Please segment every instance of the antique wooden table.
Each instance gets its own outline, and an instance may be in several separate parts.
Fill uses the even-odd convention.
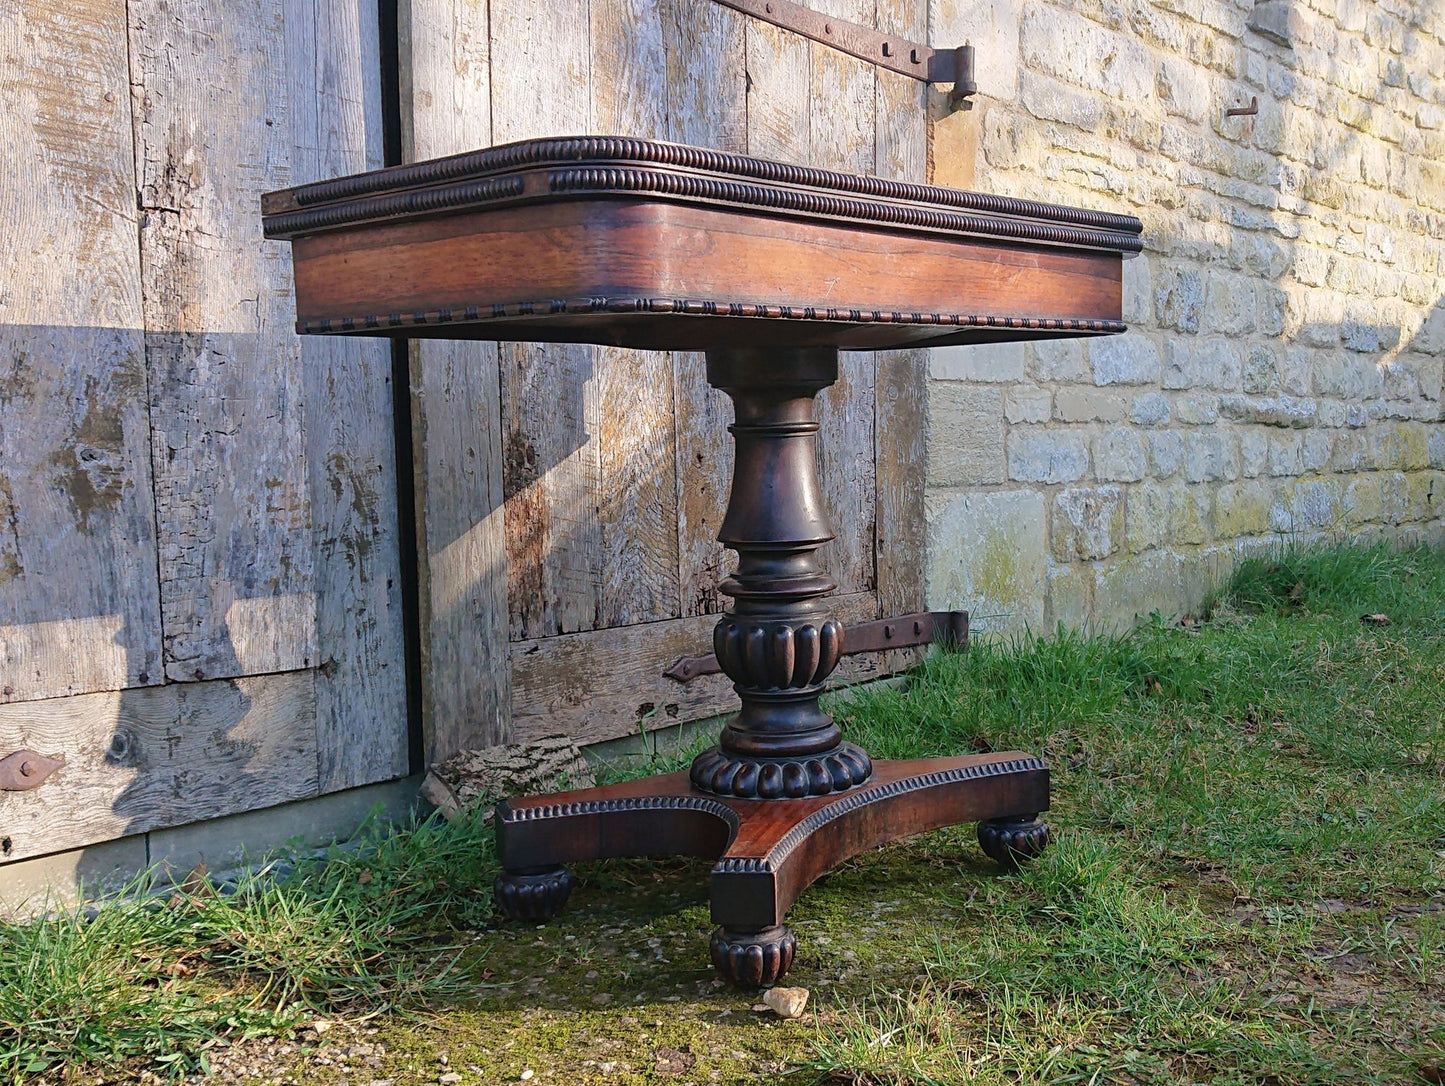
[[[606,136],[536,140],[294,188],[264,198],[266,235],[292,240],[299,330],[304,333],[580,342],[706,352],[707,379],[734,401],[736,463],[720,541],[738,553],[737,570],[720,588],[732,601],[715,629],[714,650],[741,699],[741,709],[689,771],[616,785],[505,801],[497,807],[498,905],[507,916],[544,919],[563,907],[573,882],[563,864],[608,856],[689,854],[718,859],[711,880],[713,964],[735,984],[769,984],[788,970],[796,944],[783,915],[804,888],[838,862],[877,844],[936,827],[977,820],[983,849],[1002,864],[1038,854],[1047,844],[1048,771],[1041,759],[1019,752],[915,761],[873,762],[818,705],[844,645],[817,550],[831,539],[816,469],[814,396],[837,379],[838,351],[1121,333],[1121,261],[1140,247],[1138,219],[1122,216],[791,166],[684,146]]]

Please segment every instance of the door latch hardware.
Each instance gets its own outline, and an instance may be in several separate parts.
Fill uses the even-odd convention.
[[[966,648],[968,637],[969,613],[965,610],[916,613],[848,626],[844,630],[842,655],[850,655],[944,642],[956,648]],[[682,684],[703,676],[719,673],[722,669],[713,653],[705,656],[679,658],[674,664],[663,672],[664,676]]]
[[[721,4],[879,66],[927,83],[953,83],[948,101],[951,111],[973,108],[969,97],[978,92],[973,76],[973,47],[969,45],[939,50],[897,36],[884,34],[870,27],[825,15],[791,0],[715,0]]]
[[[64,755],[45,756],[27,749],[21,749],[0,759],[0,791],[24,791],[36,788],[58,769],[65,765]]]

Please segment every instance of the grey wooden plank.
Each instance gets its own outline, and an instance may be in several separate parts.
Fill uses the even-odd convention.
[[[3,858],[18,860],[133,834],[308,797],[318,793],[315,670],[89,694],[0,707],[0,749],[26,748],[65,755],[67,765],[34,791],[0,793],[0,839],[9,844]]]
[[[675,352],[673,374],[678,522],[677,529],[681,615],[720,613],[726,602],[716,587],[736,563],[717,538],[727,502],[733,459],[733,442],[725,427],[732,421],[732,408],[726,394],[707,385],[703,352]],[[747,152],[746,17],[711,0],[673,0],[670,22],[665,26],[668,81],[668,139],[738,153]]]
[[[136,226],[125,3],[119,0],[63,5],[21,0],[0,8],[0,54],[10,59],[0,70],[0,147],[8,173],[0,191],[0,510],[0,703],[162,682],[160,613]]]
[[[876,468],[875,563],[880,613],[888,616],[924,608],[925,538],[924,508],[928,350],[878,352],[875,407]],[[875,106],[875,165],[878,176],[913,182],[927,182],[928,161],[927,90],[923,83],[882,69],[878,70]],[[926,34],[927,14],[925,0],[877,0],[878,29],[921,41]],[[883,665],[891,671],[911,666],[920,656],[919,649],[890,653]]]
[[[823,554],[842,591],[866,591],[874,589],[875,479],[874,408],[876,356],[873,352],[844,352],[840,355],[839,380],[819,396],[819,459],[824,492],[836,538]],[[809,165],[863,174],[874,173],[876,67],[821,43],[809,42]],[[873,0],[813,0],[817,11],[871,26],[874,18]]]
[[[596,429],[588,436],[598,445],[595,507],[598,511],[600,605],[597,625],[610,628],[679,616],[678,512],[673,367],[670,353],[602,347],[595,352]],[[596,131],[654,139],[667,139],[669,109],[667,47],[669,4],[655,0],[594,0],[590,3],[592,118]]]
[[[594,628],[602,611],[601,536],[595,504],[599,465],[597,443],[588,437],[598,431],[594,350],[591,346],[502,344],[500,350],[506,549],[511,638],[520,639]],[[547,135],[582,134],[592,129],[590,4],[585,0],[539,6],[515,0],[500,0],[491,6],[492,135],[496,144]]]
[[[261,193],[294,181],[291,87],[286,52],[286,5],[280,0],[240,0],[222,7],[195,0],[131,0],[129,7],[144,311],[158,530],[166,676],[182,681],[309,667],[318,661],[312,518],[303,407],[305,390],[301,345],[293,333],[289,257],[284,246],[263,244],[257,210]]]
[[[393,409],[393,390],[390,346],[385,341],[306,339],[302,345],[306,456],[312,519],[318,658],[316,721],[320,790],[328,792],[406,775],[409,751]],[[338,5],[322,0],[292,0],[285,16],[294,184],[382,166],[379,41],[376,4]]]
[[[509,742],[510,710],[506,534],[504,530],[500,376],[496,344],[426,340],[409,344],[420,612],[422,713],[427,763],[439,761],[461,749]],[[487,5],[410,0],[400,4],[403,155],[410,162],[487,146],[492,143],[491,48]]]
[[[715,616],[700,615],[658,622],[514,643],[511,647],[514,676],[514,723],[516,742],[564,732],[577,743],[593,743],[637,733],[640,728],[655,728],[735,710],[739,702],[728,677],[714,674],[682,685],[661,674],[679,657],[710,653]],[[870,592],[835,597],[836,614],[845,622],[867,621],[876,615],[876,599]],[[846,657],[834,676],[837,682],[861,681],[881,673],[879,657],[873,653]]]

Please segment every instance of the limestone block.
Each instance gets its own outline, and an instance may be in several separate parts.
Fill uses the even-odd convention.
[[[1204,280],[1197,271],[1190,269],[1172,268],[1160,273],[1157,282],[1155,299],[1159,325],[1163,327],[1191,333],[1198,333],[1205,303]]]
[[[1261,344],[1255,344],[1250,346],[1245,358],[1241,375],[1241,386],[1244,392],[1257,395],[1269,392],[1276,388],[1279,383],[1279,371],[1278,358],[1271,349]]]
[[[1404,519],[1412,521],[1431,520],[1439,516],[1445,504],[1445,476],[1439,472],[1426,470],[1406,475],[1406,514]]]
[[[1350,480],[1345,489],[1343,503],[1345,523],[1352,528],[1380,521],[1382,512],[1380,479],[1377,474],[1372,473]]]
[[[1382,395],[1384,390],[1383,377],[1373,359],[1336,351],[1318,353],[1315,359],[1314,390],[1318,395],[1335,397],[1348,401],[1358,401]]]
[[[1237,335],[1254,330],[1256,323],[1256,298],[1253,280],[1239,274],[1217,271],[1210,274],[1203,325],[1205,331],[1229,335]]]
[[[1232,433],[1207,430],[1191,432],[1186,439],[1186,450],[1184,462],[1184,478],[1190,482],[1237,479],[1240,473],[1239,455],[1237,437]]]
[[[1046,73],[1066,82],[1142,107],[1149,103],[1155,90],[1155,65],[1152,52],[1144,44],[1124,33],[1107,28],[1066,10],[1034,4],[1025,11],[1020,31],[1021,53],[1029,68]]]
[[[1025,354],[1024,343],[1011,343],[956,345],[933,348],[930,355],[930,377],[940,381],[1012,382],[1023,379]]]
[[[1066,382],[1087,379],[1089,371],[1086,363],[1084,342],[1077,339],[1042,340],[1031,345],[1031,374],[1036,380]]]
[[[1302,434],[1301,451],[1301,463],[1306,473],[1323,470],[1328,467],[1333,452],[1333,436],[1323,431],[1313,430]]]
[[[1160,393],[1150,392],[1135,397],[1130,405],[1129,420],[1139,426],[1150,427],[1168,424],[1171,416],[1169,399]]]
[[[1054,557],[1062,561],[1103,558],[1113,553],[1122,545],[1125,534],[1125,505],[1123,489],[1115,486],[1067,488],[1060,491],[1054,498],[1051,537]]]
[[[1140,334],[1125,334],[1095,339],[1089,343],[1089,353],[1095,384],[1100,386],[1153,384],[1160,380],[1160,357],[1157,345]]]
[[[1004,481],[1003,429],[1003,393],[998,387],[936,381],[928,392],[928,483],[941,486],[998,483]]]
[[[1045,423],[1051,418],[1053,395],[1049,390],[1031,387],[1014,386],[1005,389],[1003,407],[1005,419],[1011,424],[1026,423]]]
[[[1122,426],[1109,428],[1096,436],[1093,443],[1094,460],[1096,477],[1102,481],[1132,482],[1142,480],[1146,475],[1148,464],[1148,449],[1144,437],[1132,428]]]
[[[1184,389],[1202,387],[1222,391],[1230,391],[1239,387],[1243,364],[1241,347],[1238,341],[1219,337],[1195,340],[1171,339],[1167,342],[1162,377],[1162,387],[1169,389]]]
[[[1434,469],[1445,469],[1445,430],[1431,429],[1428,438],[1427,452],[1429,466]]]
[[[1303,474],[1303,464],[1302,437],[1297,434],[1271,434],[1268,438],[1268,472],[1273,477],[1295,476]]]
[[[1084,476],[1088,470],[1089,460],[1084,435],[1071,430],[1052,430],[1030,427],[1010,430],[1007,439],[1008,477],[1016,481],[1055,483],[1073,482]]]
[[[1044,496],[1033,490],[979,493],[954,490],[929,490],[925,499],[928,546],[927,598],[930,609],[969,609],[974,628],[988,632],[1042,625],[1046,587],[1046,506]]]
[[[1158,100],[1170,114],[1182,117],[1196,124],[1209,120],[1209,110],[1212,97],[1209,77],[1205,71],[1181,56],[1167,54],[1160,57],[1155,89]]]
[[[1337,473],[1354,473],[1368,470],[1370,466],[1370,453],[1364,432],[1344,432],[1334,436],[1333,447],[1328,465],[1330,471]]]
[[[1313,426],[1317,416],[1317,405],[1315,400],[1282,395],[1266,397],[1234,395],[1222,396],[1219,403],[1221,414],[1226,418],[1239,422],[1287,428],[1304,428]]]
[[[1150,471],[1155,478],[1167,478],[1179,471],[1184,458],[1184,437],[1176,431],[1155,431],[1147,434]]]
[[[1063,388],[1054,396],[1053,417],[1062,422],[1117,422],[1124,418],[1127,405],[1127,398],[1117,391],[1085,388]]]
[[[1049,563],[1047,577],[1047,619],[1050,630],[1062,625],[1071,628],[1082,628],[1089,619],[1093,573],[1092,568],[1086,565]]]
[[[1240,432],[1241,475],[1246,478],[1254,478],[1262,474],[1266,469],[1269,443],[1267,434],[1256,429],[1247,429]]]
[[[1129,552],[1136,553],[1166,544],[1195,545],[1207,542],[1211,535],[1212,501],[1210,488],[1206,486],[1164,485],[1151,483],[1130,489],[1127,500],[1126,519],[1126,539]]]
[[[1287,48],[1295,48],[1309,45],[1313,40],[1312,27],[1307,17],[1292,0],[1260,0],[1253,8],[1247,22],[1249,29]]]
[[[1197,392],[1175,397],[1173,401],[1173,413],[1176,421],[1187,425],[1196,426],[1211,425],[1219,420],[1219,397],[1213,394]]]
[[[1124,321],[1132,324],[1147,325],[1153,322],[1153,301],[1151,267],[1149,259],[1146,255],[1140,254],[1123,260],[1122,279],[1122,316]]]
[[[1304,533],[1336,528],[1344,522],[1345,507],[1343,483],[1337,479],[1304,478],[1282,488],[1277,494],[1271,509],[1271,527],[1273,531],[1289,533]]]
[[[1091,132],[1097,129],[1103,117],[1103,109],[1097,94],[1074,90],[1053,78],[1025,70],[1020,77],[1021,103],[1030,115],[1044,121],[1055,122]]]
[[[976,77],[981,94],[993,99],[1011,101],[1016,97],[1019,78],[1020,0],[929,0],[928,11],[929,41],[934,47],[950,48],[967,43],[974,44],[976,52]]]
[[[1214,530],[1218,539],[1227,539],[1263,533],[1270,530],[1273,494],[1271,485],[1263,480],[1254,480],[1222,485],[1215,494]]]
[[[1125,629],[1156,611],[1167,615],[1183,613],[1196,601],[1190,600],[1181,581],[1180,557],[1171,551],[1157,550],[1116,560],[1095,573],[1093,616],[1095,623],[1105,628]]]

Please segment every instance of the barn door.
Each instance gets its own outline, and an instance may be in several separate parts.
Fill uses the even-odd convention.
[[[0,791],[0,863],[401,776],[408,765],[390,356],[385,343],[304,342],[295,335],[287,246],[261,240],[261,191],[382,164],[377,5],[316,0],[12,0],[0,6],[0,147],[10,175],[0,185],[0,693],[0,757],[20,747],[65,755],[66,767],[35,791]]]
[[[702,355],[581,346],[424,342],[411,347],[422,592],[425,718],[430,755],[562,731],[588,743],[720,712],[732,702],[728,681],[719,675],[680,687],[660,674],[679,655],[707,652],[732,556],[716,542],[731,466],[728,399],[705,384]],[[412,160],[539,136],[591,133],[657,138],[805,164],[909,180],[925,179],[926,140],[923,86],[705,0],[490,0],[402,0],[403,141]],[[823,554],[839,585],[838,609],[848,622],[915,608],[920,591],[922,353],[843,354],[841,380],[822,397],[821,465],[836,539]],[[811,0],[828,13],[922,39],[927,4],[918,0]],[[851,657],[854,676],[890,667],[888,659]]]

